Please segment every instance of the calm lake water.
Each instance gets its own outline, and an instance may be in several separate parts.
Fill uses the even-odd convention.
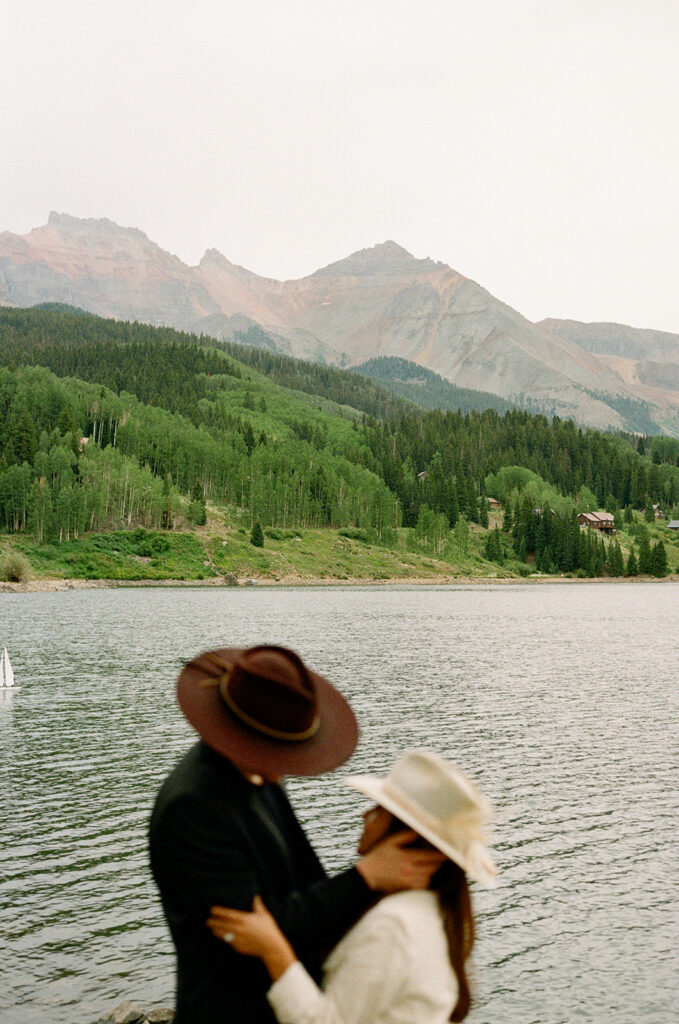
[[[669,1023],[678,1021],[679,768],[677,658],[679,585],[625,583],[495,587],[254,589],[135,589],[0,596],[0,644],[8,645],[21,689],[0,701],[0,1016],[2,1024],[88,1024],[113,1003],[133,997],[145,1006],[172,1003],[173,956],[146,859],[146,822],[159,781],[194,738],[174,703],[173,683],[184,660],[208,647],[280,641],[294,647],[345,691],[358,711],[363,740],[350,764],[332,775],[289,786],[298,813],[330,871],[345,866],[352,857],[363,801],[340,785],[342,773],[384,769],[405,747],[430,746],[465,767],[507,814],[496,830],[496,850],[504,885],[493,893],[475,892],[479,932],[474,971],[477,1002],[469,1024]]]

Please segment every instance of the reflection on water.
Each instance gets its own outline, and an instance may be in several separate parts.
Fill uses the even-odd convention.
[[[281,641],[297,648],[346,692],[359,713],[363,740],[350,765],[331,776],[290,783],[291,795],[309,833],[331,871],[347,864],[357,836],[361,798],[338,784],[347,771],[381,770],[408,746],[430,746],[463,765],[509,814],[496,830],[496,847],[505,885],[494,893],[476,892],[480,929],[474,968],[478,1001],[469,1024],[555,1024],[577,1021],[664,1024],[675,1019],[679,988],[676,978],[679,786],[676,663],[679,588],[675,584],[400,589],[122,590],[0,596],[0,635],[10,651],[20,691],[0,696],[0,943],[5,950],[0,965],[0,1020],[5,1024],[66,1024],[96,1019],[103,1007],[131,996],[145,1005],[171,1002],[173,957],[146,862],[146,821],[158,782],[193,738],[174,704],[173,683],[183,660],[209,646]]]

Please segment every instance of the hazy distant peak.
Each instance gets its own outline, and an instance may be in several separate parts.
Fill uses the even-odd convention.
[[[205,252],[199,263],[199,269],[207,273],[214,272],[244,281],[252,282],[257,281],[268,281],[241,265],[232,263],[224,254],[214,247],[209,247]]]
[[[219,250],[213,247],[209,247],[205,252],[198,265],[216,264],[222,266],[232,267],[233,265]]]
[[[360,250],[365,253],[370,253],[376,256],[388,258],[393,258],[396,256],[405,256],[411,259],[415,259],[406,249],[392,240],[386,240],[385,242],[377,244],[367,249]]]
[[[76,231],[101,236],[117,236],[126,235],[143,241],[150,242],[148,236],[142,231],[135,227],[124,227],[107,218],[79,218],[68,214],[50,211],[47,226],[57,229],[62,233]]]
[[[54,211],[50,211],[48,218],[48,226],[57,227],[64,226],[62,227],[79,226],[85,222],[84,220],[71,215]],[[112,223],[114,222],[108,221],[106,223]]]
[[[569,319],[547,318],[536,325],[543,333],[572,342],[589,352],[645,361],[679,363],[679,335],[653,329],[637,328],[613,322],[591,322],[587,323]],[[674,371],[669,371],[666,366],[662,371],[657,367],[652,378],[662,386],[663,378],[674,379]],[[649,378],[648,367],[640,367],[641,377]]]
[[[443,262],[417,258],[392,240],[358,251],[302,279],[282,282],[262,277],[229,261],[217,248],[208,248],[198,267],[190,267],[135,228],[122,227],[108,219],[84,219],[52,211],[48,223],[22,236],[0,232],[0,303],[27,306],[43,303],[76,305],[102,316],[172,326],[226,340],[240,333],[295,356],[343,364],[383,356],[408,359],[464,387],[492,392],[513,402],[520,395],[538,408],[551,410],[594,426],[679,433],[679,336],[611,324],[588,324],[550,319],[536,325]]]
[[[312,277],[325,276],[354,277],[381,274],[408,274],[428,272],[442,266],[429,259],[418,259],[391,239],[371,247],[360,250],[315,272]]]

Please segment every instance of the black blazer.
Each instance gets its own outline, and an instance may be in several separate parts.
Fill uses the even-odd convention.
[[[271,981],[260,960],[239,955],[212,935],[205,923],[211,905],[218,904],[250,910],[254,894],[259,893],[306,966],[317,975],[322,951],[333,946],[369,904],[372,894],[354,867],[333,878],[328,878],[296,819],[280,786],[258,787],[249,783],[230,763],[199,741],[181,760],[160,788],[150,823],[150,861],[177,952],[177,996],[175,1024],[271,1024],[275,1019],[264,997]]]

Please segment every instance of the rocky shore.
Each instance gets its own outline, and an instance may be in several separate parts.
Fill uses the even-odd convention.
[[[679,581],[679,573],[673,573],[659,579],[651,576],[625,577],[596,577],[580,578],[561,576],[536,575],[529,577],[506,577],[449,575],[381,578],[371,577],[342,578],[303,576],[293,574],[276,578],[265,577],[240,579],[234,576],[187,580],[139,580],[42,578],[19,582],[0,581],[0,593],[19,593],[56,592],[78,590],[136,588],[142,587],[163,588],[248,587],[359,587],[481,585],[503,586],[557,584],[583,584],[670,583]]]
[[[175,1014],[173,1009],[162,1007],[144,1010],[135,1002],[126,999],[107,1013],[97,1019],[96,1024],[172,1024]]]

